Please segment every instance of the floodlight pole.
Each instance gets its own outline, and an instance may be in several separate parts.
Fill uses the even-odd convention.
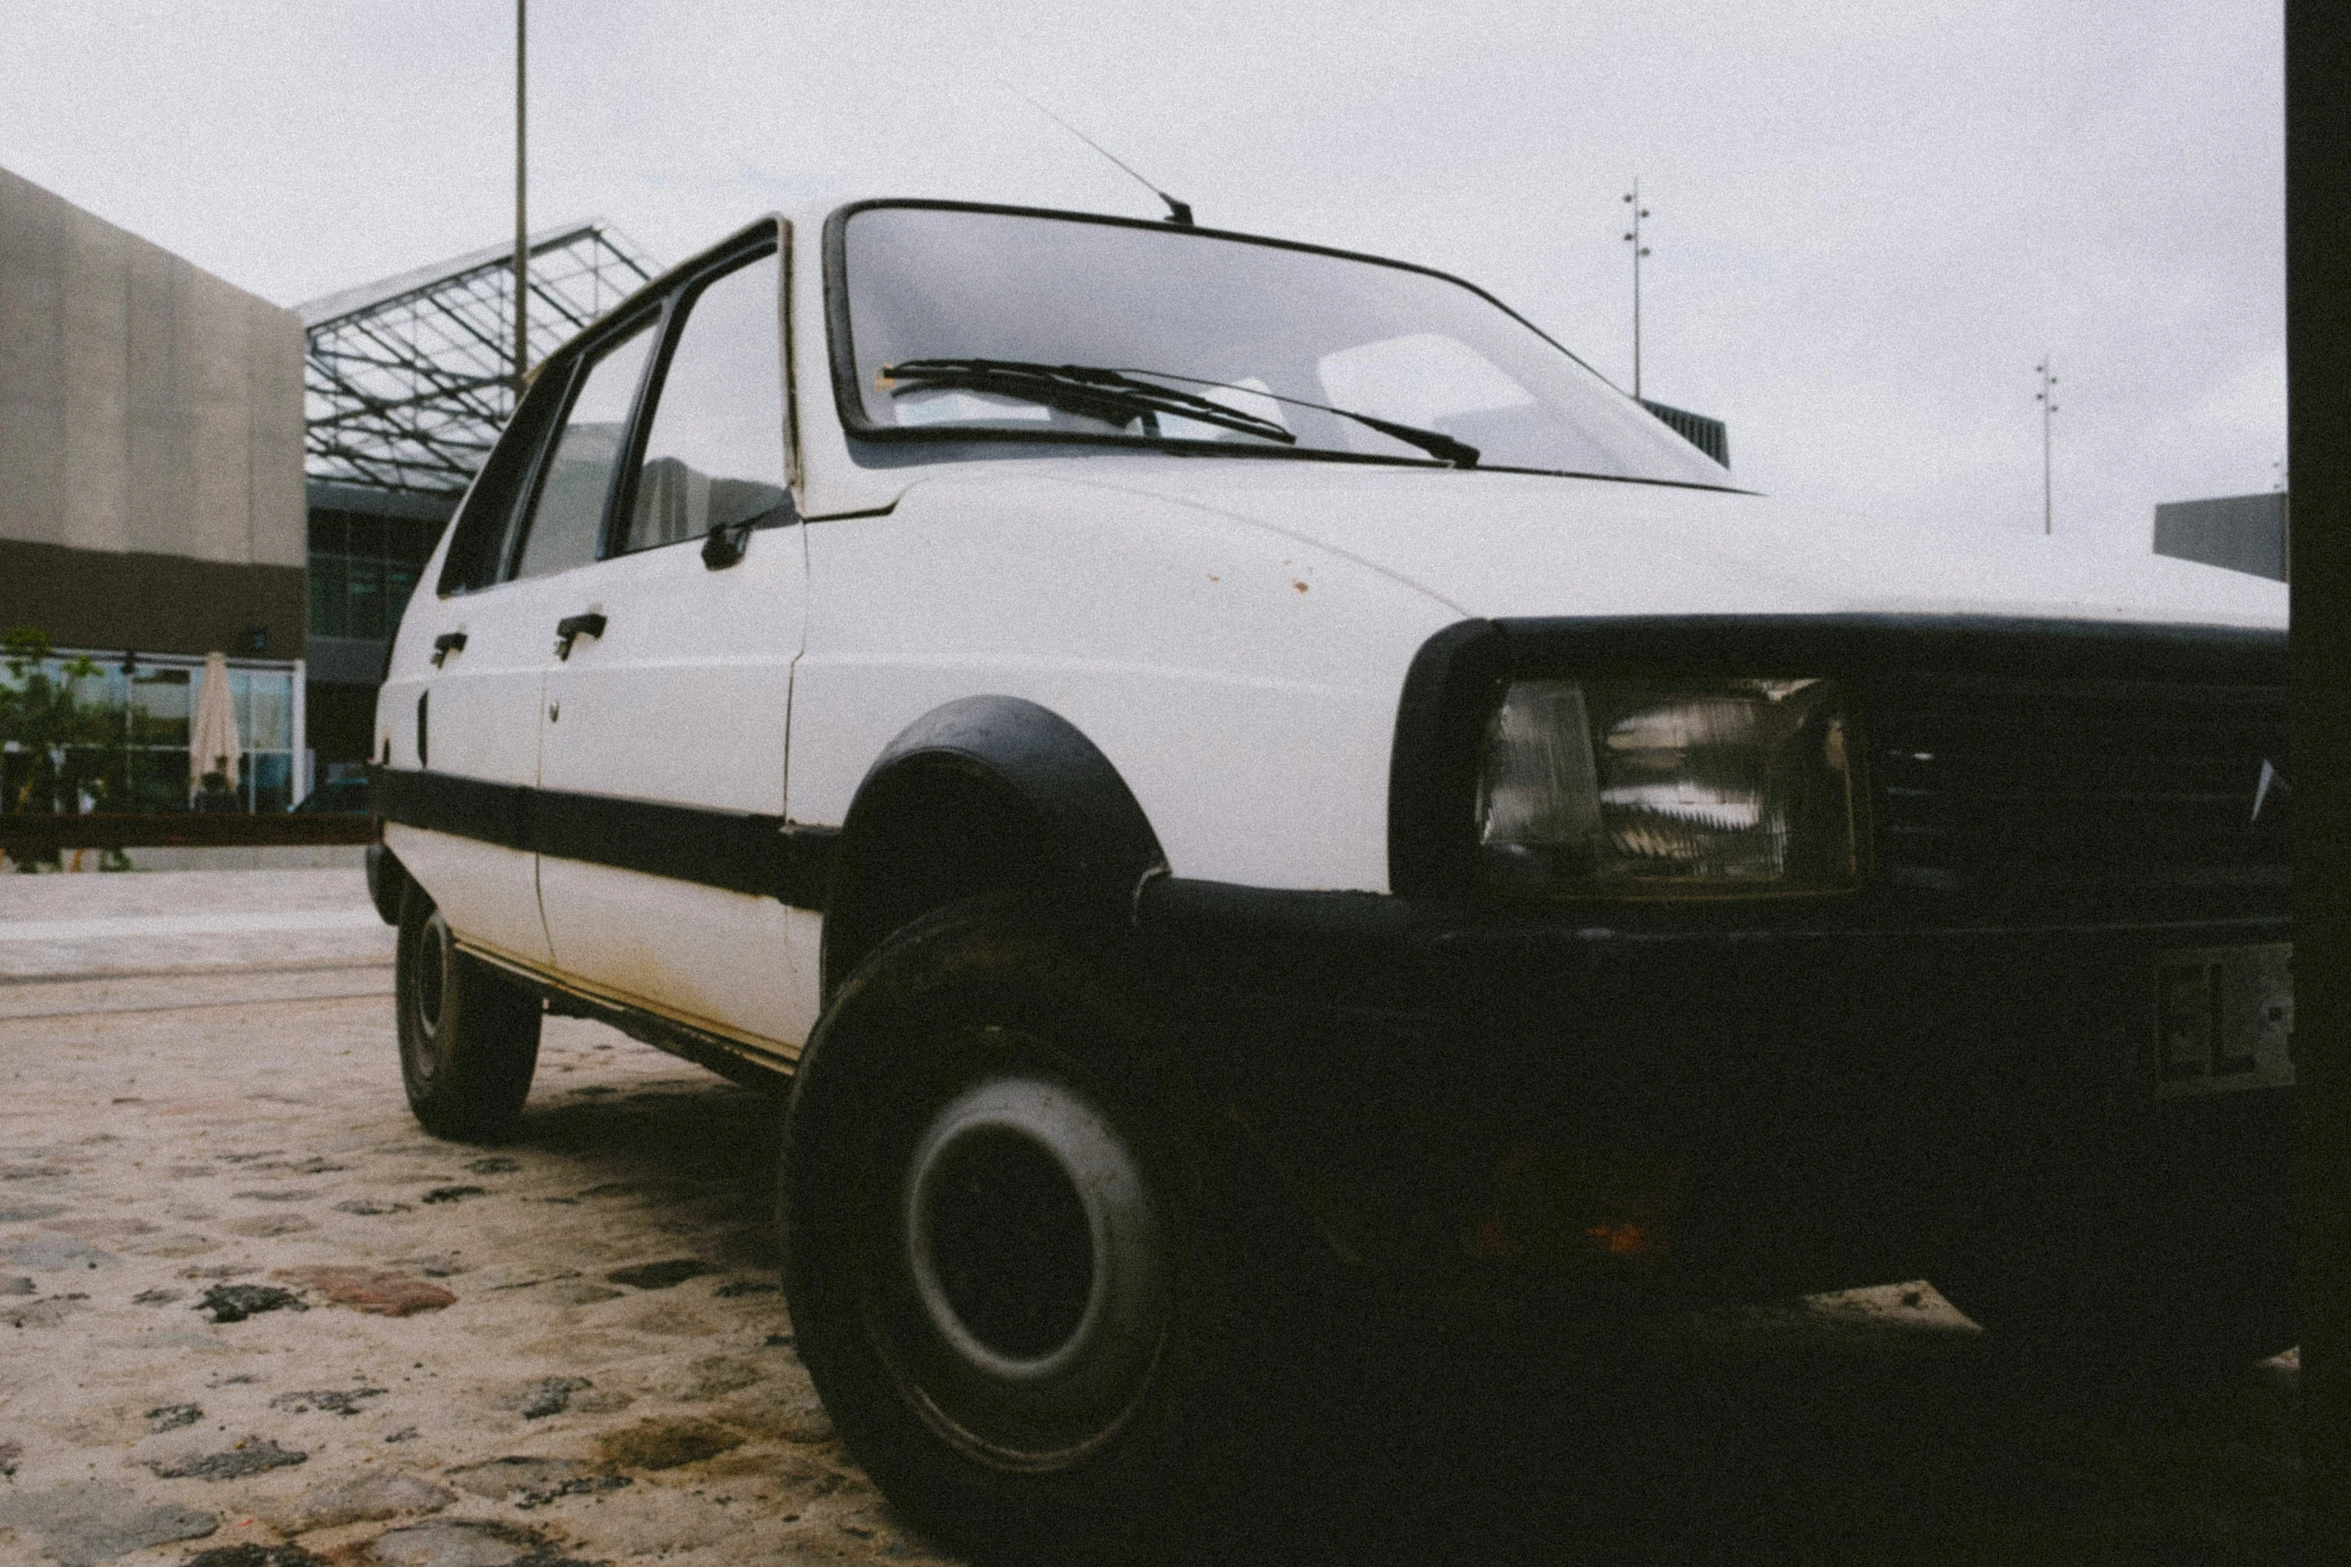
[[[526,0],[516,0],[515,199],[513,384],[517,403],[522,395],[528,363],[527,314],[528,278],[528,252],[526,210]]]
[[[2053,399],[2053,389],[2059,380],[2051,371],[2051,356],[2045,351],[2043,359],[2035,368],[2040,380],[2040,388],[2035,397],[2042,406],[2044,473],[2044,535],[2052,533],[2051,480],[2051,417],[2058,408]]]
[[[1637,401],[1641,396],[1641,262],[1650,252],[1641,239],[1641,221],[1650,214],[1640,203],[1636,176],[1631,192],[1621,198],[1632,207],[1632,229],[1622,237],[1633,247],[1633,391]]]

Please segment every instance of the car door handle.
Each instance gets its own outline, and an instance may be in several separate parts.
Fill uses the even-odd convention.
[[[556,630],[556,653],[559,659],[568,659],[575,638],[581,635],[602,638],[608,621],[604,613],[586,612],[565,617],[559,621]]]
[[[443,633],[434,639],[432,661],[434,667],[440,667],[449,653],[463,650],[467,644],[467,634],[460,630]]]

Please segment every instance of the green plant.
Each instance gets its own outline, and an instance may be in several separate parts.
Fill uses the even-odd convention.
[[[16,753],[0,776],[7,779],[6,809],[20,812],[35,809],[37,800],[53,807],[60,798],[77,798],[85,785],[103,795],[105,782],[90,762],[120,741],[122,705],[77,694],[76,683],[100,678],[102,670],[84,654],[59,659],[45,630],[19,625],[0,637],[0,664],[8,678],[0,683],[0,750]]]

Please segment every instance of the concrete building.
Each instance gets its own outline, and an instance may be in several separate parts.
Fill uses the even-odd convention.
[[[258,298],[10,173],[0,169],[0,632],[23,625],[44,630],[62,653],[45,671],[54,681],[83,653],[100,671],[73,680],[77,701],[121,716],[122,740],[45,761],[0,736],[0,809],[164,810],[185,807],[187,731],[206,653],[226,652],[245,757],[239,788],[251,809],[278,809],[365,760],[387,640],[462,489],[501,428],[512,403],[511,246],[494,246],[288,309]],[[542,357],[653,275],[655,264],[601,219],[531,236],[532,359]]]
[[[2153,543],[2154,553],[2223,567],[2280,581],[2289,580],[2287,493],[2275,491],[2246,495],[2161,504],[2155,507]]]
[[[0,630],[25,624],[99,660],[127,715],[119,789],[96,801],[107,810],[182,805],[190,678],[208,652],[230,653],[251,762],[242,769],[242,791],[254,809],[283,805],[302,790],[306,561],[302,323],[298,314],[257,297],[5,170],[0,170]],[[131,750],[168,752],[177,733],[178,774],[161,758],[143,775]]]

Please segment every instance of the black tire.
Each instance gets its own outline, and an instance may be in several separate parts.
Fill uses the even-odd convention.
[[[931,1535],[987,1560],[1135,1559],[1180,1506],[1231,1479],[1246,1462],[1252,1418],[1271,1414],[1266,1381],[1247,1365],[1260,1335],[1244,1318],[1243,1261],[1182,1074],[1183,1052],[1131,992],[1057,940],[1047,923],[1000,899],[941,910],[895,935],[846,983],[809,1044],[788,1105],[780,1190],[786,1293],[801,1356],[848,1446],[896,1507]]]
[[[404,892],[396,949],[395,1003],[400,1062],[408,1101],[419,1122],[436,1137],[470,1143],[495,1142],[510,1132],[528,1095],[536,1064],[543,1010],[539,997],[457,949],[446,922],[421,888],[411,881]]]

